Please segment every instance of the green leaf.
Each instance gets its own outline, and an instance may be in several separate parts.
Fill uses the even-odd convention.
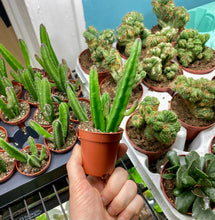
[[[198,178],[203,178],[204,179],[208,178],[208,175],[198,168],[196,166],[195,170],[196,176],[200,177]]]
[[[183,186],[182,177],[184,172],[186,172],[186,167],[185,166],[181,166],[178,170],[176,174],[176,187],[178,188],[182,188]]]
[[[198,188],[193,188],[195,189],[191,190],[192,193],[198,197],[205,197],[205,195],[203,191],[202,192],[201,188],[197,187]]]
[[[178,156],[176,151],[170,151],[167,153],[167,157],[169,161],[172,166],[176,166],[180,165],[179,156]]]
[[[174,179],[176,176],[177,175],[172,173],[168,173],[166,174],[162,174],[162,177],[165,179]]]
[[[194,160],[198,162],[200,162],[200,157],[198,153],[194,151],[191,151],[190,153],[185,156],[185,159],[188,166],[190,166],[190,165]]]
[[[188,172],[184,172],[182,175],[183,188],[184,186],[186,188],[194,186],[196,183],[196,181],[190,176],[189,176]]]
[[[215,188],[212,187],[208,187],[203,189],[206,194],[210,199],[211,202],[215,202]]]

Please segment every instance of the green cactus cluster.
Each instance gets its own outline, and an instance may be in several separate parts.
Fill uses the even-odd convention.
[[[181,125],[177,120],[177,115],[172,111],[162,110],[164,111],[158,111],[159,104],[159,100],[155,97],[146,96],[139,106],[139,112],[134,114],[131,119],[132,125],[139,131],[144,128],[144,135],[147,140],[154,141],[159,141],[159,142],[168,146],[174,143],[175,139],[176,139],[177,133],[180,129]]]
[[[215,158],[213,154],[207,153],[203,156],[200,156],[197,152],[193,151],[184,156],[177,155],[177,151],[168,151],[167,155],[169,162],[165,172],[162,176],[165,179],[175,180],[175,187],[172,192],[175,197],[175,206],[178,211],[183,214],[188,214],[186,213],[192,211],[192,217],[198,220],[205,219],[215,219],[215,215],[212,209],[213,205],[215,201],[215,169],[214,171],[215,163]]]
[[[147,77],[154,81],[159,82],[165,82],[169,80],[173,80],[175,77],[179,69],[179,65],[175,62],[172,62],[173,58],[176,56],[177,52],[175,48],[173,47],[171,43],[167,43],[161,42],[161,43],[154,47],[149,49],[146,56],[140,63],[139,68],[138,66],[138,71],[145,71],[147,75]]]
[[[168,26],[176,28],[179,30],[182,30],[188,21],[189,21],[190,17],[189,13],[187,11],[184,7],[175,7],[174,1],[172,0],[152,0],[151,5],[152,3],[153,8],[153,12],[154,12],[157,18],[157,21],[160,27],[162,28]]]
[[[11,157],[16,159],[18,161],[29,164],[32,167],[41,167],[41,163],[44,158],[46,155],[46,147],[43,145],[39,155],[38,157],[37,147],[33,138],[31,136],[28,138],[28,142],[30,146],[31,154],[27,154],[18,150],[13,146],[5,141],[4,139],[0,138],[0,145]]]
[[[182,31],[177,39],[177,41],[176,48],[178,53],[179,61],[183,66],[187,67],[192,63],[197,60],[200,60],[205,59],[208,63],[213,57],[213,50],[205,45],[205,43],[209,40],[210,36],[209,34],[201,34],[195,29],[187,29],[183,31]]]
[[[196,79],[185,77],[187,76],[179,76],[171,83],[170,87],[182,97],[185,101],[187,107],[192,115],[193,115],[197,118],[203,119],[205,120],[209,120],[213,119],[214,115],[215,97],[215,81],[209,80],[205,78]]]
[[[120,46],[124,46],[125,48],[125,55],[128,56],[129,56],[131,52],[131,48],[134,42],[137,38],[140,38],[142,42],[142,47],[144,47],[146,43],[146,40],[147,36],[151,34],[150,30],[145,27],[143,23],[143,21],[144,19],[142,14],[138,12],[134,11],[130,12],[128,12],[122,19],[122,24],[117,28],[116,33],[117,41]]]
[[[53,129],[53,132],[51,133],[48,132],[36,122],[33,120],[29,120],[28,125],[33,129],[39,134],[48,140],[54,143],[54,145],[56,148],[57,149],[61,149],[65,142],[68,135],[69,125],[69,109],[67,103],[63,102],[59,105],[59,117],[58,119],[53,121],[52,125]]]

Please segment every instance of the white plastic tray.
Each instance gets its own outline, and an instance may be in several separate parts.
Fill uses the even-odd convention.
[[[134,165],[149,189],[168,219],[173,220],[189,220],[193,219],[192,217],[187,215],[183,215],[176,210],[168,201],[164,195],[161,189],[160,184],[160,173],[152,173],[148,168],[148,159],[146,155],[135,150],[131,145],[126,136],[124,131],[122,142],[126,143],[128,147],[128,151],[127,152],[128,156]],[[208,129],[200,132],[193,141],[189,144],[189,151],[195,150],[197,152],[201,155],[203,155],[209,151],[209,146],[212,139],[215,134],[215,126],[213,126]],[[157,92],[149,90],[146,86],[143,85],[144,91],[143,99],[146,95],[153,96],[158,98],[160,102],[159,110],[169,109],[171,97],[168,93],[164,92]],[[186,139],[186,135],[187,133],[185,128],[181,127],[180,131],[178,132],[176,141],[172,149],[176,150],[180,154],[187,154],[184,150]],[[76,71],[82,82],[83,91],[85,96],[89,97],[89,75],[85,74],[79,65],[78,59],[77,61]],[[192,77],[198,79],[202,77],[206,78],[210,80],[215,76],[215,70],[207,74],[199,75],[192,74],[187,72],[183,70],[183,74],[188,77]],[[121,123],[121,127],[125,129],[125,125],[128,118],[129,117],[125,117]]]

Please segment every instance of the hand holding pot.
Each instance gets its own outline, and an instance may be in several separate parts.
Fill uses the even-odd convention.
[[[139,213],[143,206],[143,201],[141,196],[137,195],[137,189],[136,184],[132,181],[127,179],[128,175],[126,171],[122,168],[116,168],[108,179],[105,180],[97,177],[89,176],[87,178],[82,165],[81,148],[79,145],[76,145],[74,149],[71,157],[67,164],[67,170],[69,179],[70,201],[70,219],[90,219],[88,220],[102,219],[106,220],[107,219],[130,219]],[[126,151],[128,147],[124,144],[120,144],[118,155],[118,158],[122,156]]]

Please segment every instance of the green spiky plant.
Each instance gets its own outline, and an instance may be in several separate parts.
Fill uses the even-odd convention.
[[[0,156],[0,172],[5,172],[6,170],[7,165],[5,160]]]
[[[139,112],[134,114],[131,119],[132,124],[137,130],[139,133],[143,128],[144,130],[144,135],[147,140],[154,141],[159,141],[159,142],[168,146],[172,145],[176,139],[177,133],[180,129],[181,125],[177,120],[177,115],[172,111],[163,110],[162,112],[158,111],[159,104],[159,100],[155,97],[146,96],[139,106]]]
[[[130,55],[132,45],[137,38],[140,38],[142,42],[142,47],[145,47],[146,40],[149,34],[150,35],[151,34],[150,30],[149,30],[144,26],[143,21],[143,16],[142,14],[138,12],[132,11],[133,12],[128,12],[122,19],[122,24],[117,28],[116,33],[117,41],[119,45],[125,47],[125,55],[128,56]]]
[[[89,81],[90,89],[90,101],[92,121],[93,121],[95,128],[99,129],[100,131],[109,133],[110,132],[116,132],[118,129],[120,124],[126,113],[127,104],[130,97],[139,61],[139,57],[141,48],[141,43],[140,39],[137,39],[134,44],[132,48],[131,54],[126,64],[123,76],[120,81],[112,107],[110,105],[110,97],[108,93],[104,93],[100,99],[100,96],[98,78],[98,74],[95,67],[91,68],[90,75],[90,83]],[[82,109],[75,94],[73,90],[68,86],[67,91],[68,97],[70,101],[70,104],[76,115],[76,116],[80,122],[89,121],[86,115]],[[131,108],[133,112],[136,108]],[[131,110],[128,112],[131,113]]]
[[[179,61],[184,67],[188,67],[189,65],[190,64],[197,60],[201,60],[203,59],[209,62],[212,60],[213,56],[213,50],[205,45],[208,40],[209,40],[210,36],[209,34],[201,34],[195,29],[187,29],[183,31],[182,31],[177,39],[177,43],[175,47],[176,48],[178,53]]]
[[[39,134],[48,140],[54,143],[54,145],[56,148],[57,149],[61,149],[65,142],[68,135],[69,127],[69,110],[68,105],[64,102],[62,102],[59,106],[59,118],[52,123],[53,128],[53,132],[51,133],[48,132],[36,122],[33,120],[29,120],[28,125],[33,129]]]
[[[192,115],[193,115],[197,118],[203,119],[205,120],[209,120],[213,119],[214,115],[215,97],[215,81],[209,80],[203,77],[199,79],[188,78],[185,76],[179,76],[171,83],[170,87],[182,97],[185,102],[187,107]]]
[[[179,65],[175,62],[174,64],[172,61],[175,56],[176,56],[177,52],[175,48],[173,47],[171,43],[167,43],[161,42],[161,43],[154,47],[148,50],[147,53],[146,57],[140,62],[139,69],[146,72],[147,76],[148,77],[152,80],[158,82],[166,82],[174,79],[176,75],[179,70]]]
[[[169,162],[169,167],[167,167],[166,172],[161,176],[165,179],[170,179],[175,180],[175,187],[172,192],[175,197],[175,207],[180,213],[185,214],[191,209],[192,215],[196,220],[209,219],[215,219],[215,214],[213,213],[211,205],[215,203],[215,169],[214,171],[215,163],[215,158],[213,154],[208,153],[201,157],[197,152],[193,151],[189,152],[186,156],[180,156],[174,151],[168,151],[167,155]]]
[[[38,157],[37,153],[38,155],[37,151],[38,151],[34,140],[32,137],[28,137],[28,142],[30,146],[31,154],[26,154],[28,153],[21,152],[16,148],[10,144],[5,141],[4,139],[0,138],[0,145],[11,157],[16,159],[18,161],[29,164],[32,167],[41,167],[41,163],[44,158],[46,155],[46,148],[43,144],[42,151],[41,149],[40,153]]]
[[[178,29],[179,31],[184,29],[184,27],[189,20],[190,18],[190,16],[186,9],[183,7],[175,7],[174,1],[172,0],[152,0],[151,5],[152,3],[153,8],[153,12],[154,12],[157,18],[158,25],[162,28],[168,26],[173,27]]]

